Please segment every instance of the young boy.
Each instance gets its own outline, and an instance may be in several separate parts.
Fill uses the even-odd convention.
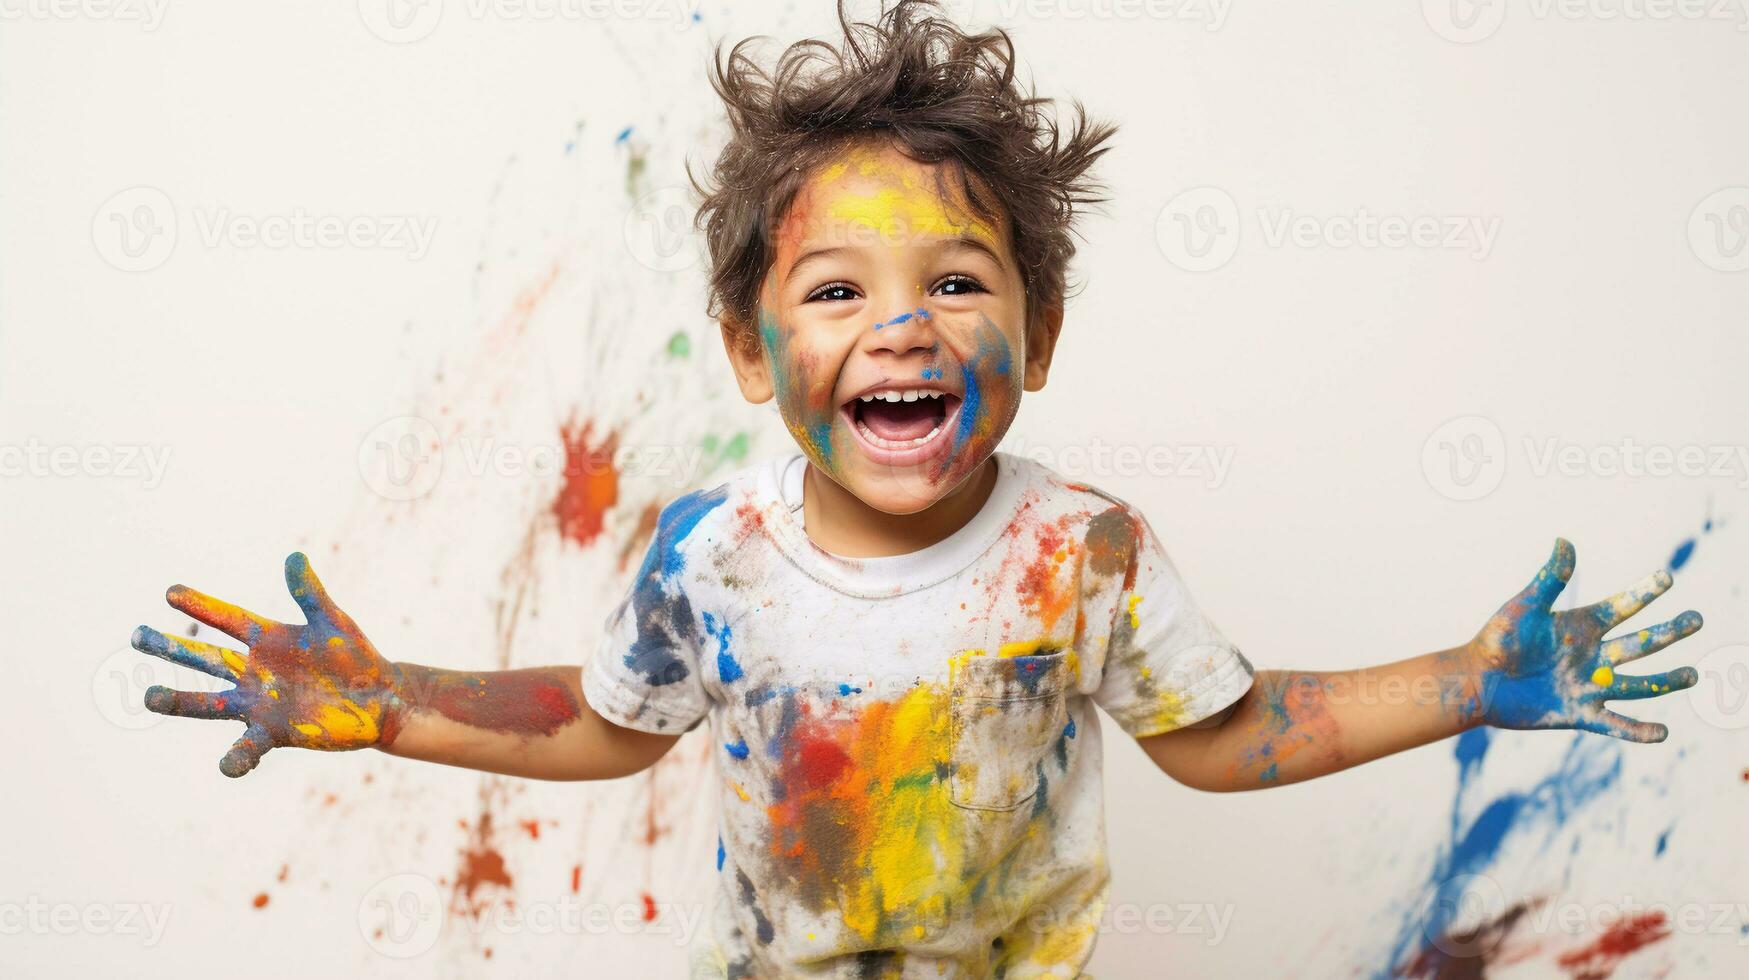
[[[1303,781],[1480,726],[1580,729],[1648,743],[1666,730],[1607,711],[1604,700],[1652,697],[1694,684],[1692,668],[1628,677],[1614,670],[1696,631],[1698,613],[1609,640],[1604,636],[1671,585],[1663,572],[1592,607],[1552,610],[1575,565],[1572,546],[1559,540],[1544,568],[1464,645],[1380,667],[1339,673],[1259,672],[1201,613],[1145,519],[1122,501],[996,450],[1023,396],[1044,387],[1062,320],[1070,218],[1095,190],[1086,175],[1113,130],[1078,119],[1066,136],[1016,84],[1006,35],[968,35],[904,1],[873,24],[846,24],[845,46],[794,45],[768,74],[737,47],[714,75],[733,128],[700,212],[712,255],[712,303],[741,392],[753,403],[774,399],[800,450],[667,506],[641,568],[588,665],[468,674],[385,660],[327,595],[302,554],[287,559],[287,584],[309,623],[281,625],[178,585],[169,604],[249,645],[248,656],[140,627],[135,648],[237,683],[225,693],[148,691],[152,711],[247,723],[220,770],[240,777],[272,747],[361,748],[518,776],[602,780],[642,771],[708,717],[718,764],[720,900],[694,957],[696,976],[1076,976],[1090,956],[1106,891],[1098,704],[1169,776],[1201,790],[1235,790]]]

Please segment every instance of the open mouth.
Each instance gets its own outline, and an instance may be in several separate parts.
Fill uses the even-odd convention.
[[[948,444],[944,437],[958,411],[961,400],[958,396],[938,389],[893,387],[866,393],[848,402],[843,409],[862,446],[875,461],[891,464],[906,464],[920,461]]]

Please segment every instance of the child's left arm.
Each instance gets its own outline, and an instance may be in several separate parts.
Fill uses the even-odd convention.
[[[1651,628],[1607,639],[1605,635],[1671,587],[1671,577],[1662,570],[1616,596],[1581,608],[1556,611],[1551,606],[1572,575],[1576,559],[1572,544],[1559,539],[1549,560],[1529,585],[1497,611],[1470,642],[1458,647],[1378,667],[1342,672],[1261,671],[1249,691],[1216,721],[1137,740],[1161,770],[1187,785],[1210,791],[1233,791],[1290,783],[1324,775],[1484,725],[1515,729],[1577,729],[1639,742],[1659,742],[1668,735],[1664,725],[1633,720],[1604,707],[1604,701],[1649,698],[1692,687],[1699,677],[1691,666],[1645,676],[1616,674],[1616,667],[1660,650],[1700,629],[1702,617],[1692,610]]]

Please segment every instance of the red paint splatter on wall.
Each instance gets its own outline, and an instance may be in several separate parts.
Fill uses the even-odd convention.
[[[1575,980],[1604,980],[1610,976],[1621,961],[1642,948],[1666,938],[1672,934],[1665,915],[1662,911],[1651,911],[1640,914],[1624,916],[1590,944],[1563,954],[1556,961]]]
[[[252,899],[252,906],[257,909],[265,908],[268,905],[270,900],[269,895],[265,892],[260,892]]]
[[[574,865],[571,871],[571,890],[575,894],[580,892],[581,880],[581,863]]]
[[[502,854],[495,845],[491,809],[487,807],[482,810],[478,823],[471,828],[468,841],[462,852],[462,859],[453,888],[452,911],[476,918],[490,903],[490,898],[477,897],[476,892],[489,887],[509,890],[514,884]]]
[[[618,441],[618,433],[609,433],[594,443],[593,422],[585,422],[580,425],[571,423],[561,427],[561,438],[565,452],[564,481],[552,505],[562,536],[581,546],[588,546],[599,537],[604,527],[605,514],[618,502],[619,475],[613,463]]]
[[[657,908],[652,896],[646,892],[642,896],[644,908],[643,915],[644,921],[651,922],[657,918]]]
[[[539,840],[540,835],[540,825],[539,820],[535,819],[520,820],[520,825],[529,835],[531,839]]]

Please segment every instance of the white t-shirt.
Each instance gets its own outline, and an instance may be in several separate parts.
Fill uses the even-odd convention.
[[[754,466],[667,507],[628,597],[608,618],[604,640],[584,670],[585,698],[605,718],[635,730],[679,734],[710,718],[719,778],[718,898],[692,950],[694,977],[1076,977],[1091,953],[1107,886],[1098,703],[1133,737],[1167,732],[1220,712],[1249,689],[1252,667],[1200,612],[1145,519],[1120,501],[1020,457],[997,453],[998,479],[986,504],[966,526],[933,546],[893,558],[847,559],[824,552],[805,535],[800,519],[802,455]]]

